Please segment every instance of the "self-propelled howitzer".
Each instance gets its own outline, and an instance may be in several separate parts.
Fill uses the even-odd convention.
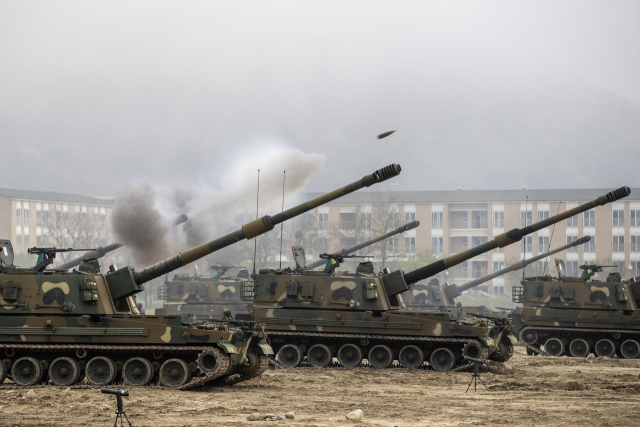
[[[235,322],[219,321],[208,323],[187,321],[180,316],[141,316],[134,303],[132,296],[144,290],[144,283],[245,238],[253,238],[270,230],[275,225],[343,195],[385,180],[400,173],[399,165],[391,165],[345,187],[274,216],[267,216],[244,225],[240,230],[139,271],[127,266],[120,269],[110,266],[108,273],[104,275],[91,271],[76,270],[69,272],[47,269],[55,256],[55,248],[46,248],[50,257],[33,268],[20,268],[13,265],[13,252],[10,240],[0,241],[0,350],[4,353],[0,367],[0,384],[8,377],[21,386],[51,383],[60,386],[71,386],[85,377],[91,385],[102,386],[121,380],[128,385],[143,386],[158,382],[163,386],[182,389],[192,388],[213,381],[231,384],[260,375],[267,365],[267,355],[273,352],[266,342],[264,326],[249,319]]]
[[[297,269],[262,269],[259,274],[253,276],[255,283],[247,283],[242,297],[255,302],[253,312],[257,321],[267,324],[273,346],[281,363],[290,366],[297,366],[304,356],[314,366],[327,366],[335,356],[343,366],[357,366],[365,357],[373,367],[384,368],[397,359],[402,366],[416,368],[427,359],[435,370],[448,371],[464,360],[462,356],[503,361],[511,356],[516,338],[509,334],[513,328],[509,319],[494,319],[491,324],[485,319],[460,317],[451,312],[417,312],[399,311],[403,306],[401,294],[410,289],[410,285],[485,252],[517,242],[524,236],[596,206],[612,202],[629,194],[630,189],[623,187],[591,202],[522,229],[515,229],[498,236],[492,241],[405,274],[399,270],[378,277],[366,269],[359,269],[353,274],[306,270],[300,249],[293,251],[297,262]],[[460,294],[455,286],[444,289],[451,300]]]
[[[445,290],[453,285],[457,288],[456,292],[449,292],[449,294],[459,294],[505,274],[522,269],[535,262],[557,253],[590,241],[591,236],[586,236],[570,243],[545,253],[535,256],[531,258],[522,260],[505,268],[466,283],[459,286],[454,284],[445,284],[444,287],[432,284],[424,285],[417,284],[413,286],[411,290],[404,293],[403,298],[407,308],[418,310],[425,309],[429,310],[456,309],[460,309],[465,313],[483,313],[489,311],[488,307],[483,306],[477,307],[470,307],[462,306],[457,308],[455,299],[449,299]]]

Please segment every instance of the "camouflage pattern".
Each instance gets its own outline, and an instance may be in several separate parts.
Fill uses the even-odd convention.
[[[334,356],[345,366],[351,366],[365,357],[374,368],[387,368],[395,359],[406,368],[417,368],[428,360],[434,369],[444,371],[452,369],[464,362],[463,355],[484,359],[504,353],[507,346],[515,343],[515,337],[509,335],[511,328],[509,319],[502,319],[499,326],[485,319],[458,316],[450,311],[422,313],[398,311],[404,306],[400,294],[390,295],[387,291],[383,278],[374,274],[352,274],[339,272],[330,275],[323,272],[298,269],[263,269],[254,277],[255,283],[245,283],[243,297],[252,299],[254,304],[252,311],[256,321],[267,324],[271,343],[278,356],[279,362],[289,366],[297,366],[305,355],[312,365],[325,367]],[[343,356],[345,345],[359,355],[355,361]]]
[[[441,287],[437,279],[432,279],[428,285],[420,284],[415,285],[408,291],[403,294],[403,299],[408,310],[414,310],[419,311],[439,309],[461,309],[463,313],[487,313],[491,312],[489,308],[485,306],[464,306],[458,307],[454,299],[450,300],[445,292],[445,288]],[[471,281],[459,286],[454,284],[452,286],[445,282],[445,287],[454,286],[457,288],[457,294],[473,288],[502,275],[525,268],[526,266],[549,256],[590,241],[590,236],[585,236],[568,244],[525,260],[520,261],[493,273]]]
[[[166,301],[162,309],[157,309],[155,314],[168,314],[175,315],[188,313],[197,319],[205,320],[212,316],[221,317],[225,309],[230,310],[233,316],[241,313],[245,314],[252,305],[240,299],[240,291],[242,282],[249,278],[237,277],[223,276],[219,278],[201,277],[191,274],[186,275],[174,275],[173,279],[165,281],[165,287],[159,290],[159,296]],[[419,227],[419,221],[412,221],[396,229],[350,248],[340,249],[339,254],[347,255],[395,235]],[[310,270],[325,264],[325,260],[320,260],[306,266]],[[237,276],[243,276],[240,272]],[[226,271],[227,267],[223,267]]]
[[[192,275],[176,275],[170,280],[165,281],[164,287],[159,290],[159,296],[166,301],[161,309],[156,309],[156,314],[168,314],[173,315],[188,314],[198,320],[205,320],[211,317],[221,318],[226,310],[231,311],[232,316],[248,313],[249,303],[242,301],[240,297],[241,285],[248,278],[238,277],[222,276],[218,278],[206,277],[199,277]]]
[[[510,314],[515,326],[530,354],[545,353],[554,356],[586,357],[590,352],[600,356],[635,358],[640,355],[640,313],[637,308],[640,301],[640,275],[624,282],[619,280],[619,275],[614,273],[609,275],[606,281],[565,277],[556,278],[548,276],[526,278],[519,287],[514,287],[513,300],[524,305],[521,311]],[[544,352],[540,351],[544,345]]]
[[[326,366],[335,356],[343,366],[352,366],[345,354],[354,355],[359,364],[365,349],[367,360],[375,367],[386,368],[396,358],[404,367],[412,367],[415,360],[423,361],[427,357],[433,369],[447,371],[462,361],[462,356],[505,361],[511,357],[516,338],[509,334],[512,329],[511,321],[502,317],[490,317],[484,314],[482,319],[454,316],[443,322],[436,319],[439,313],[392,312],[405,307],[401,295],[410,290],[410,286],[480,254],[515,243],[527,235],[597,206],[613,202],[630,194],[629,187],[622,187],[583,205],[520,229],[514,229],[500,235],[491,241],[407,273],[396,271],[379,276],[363,273],[369,269],[364,268],[355,274],[332,274],[332,269],[321,272],[305,271],[300,263],[295,270],[261,270],[259,275],[253,275],[256,284],[247,285],[242,297],[253,300],[255,307],[253,312],[257,320],[268,325],[271,335],[271,341],[281,363],[296,366],[306,354],[308,362],[317,366]],[[446,300],[453,301],[460,293],[454,284],[442,288]],[[421,347],[410,344],[414,340],[426,343]],[[412,353],[411,361],[403,360],[403,354]],[[294,248],[294,258],[301,258],[295,253],[298,248]],[[340,341],[348,343],[339,346]]]
[[[273,216],[267,216],[244,225],[241,229],[209,243],[186,251],[137,272],[131,266],[118,269],[111,265],[105,275],[100,275],[97,260],[84,260],[79,271],[67,272],[47,269],[55,257],[55,248],[46,248],[38,251],[49,256],[32,268],[13,267],[13,251],[10,241],[2,240],[0,251],[0,346],[3,350],[1,381],[6,376],[22,387],[51,382],[55,385],[70,386],[84,378],[93,385],[102,386],[121,379],[127,384],[141,387],[156,382],[167,387],[186,389],[213,382],[231,384],[258,376],[267,366],[267,357],[273,351],[266,341],[264,327],[253,321],[194,322],[179,316],[141,316],[132,298],[144,289],[143,284],[245,238],[252,238],[271,230],[275,225],[343,195],[388,179],[400,173],[400,166],[393,164],[347,186]]]

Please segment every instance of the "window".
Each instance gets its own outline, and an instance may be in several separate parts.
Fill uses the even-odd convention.
[[[541,260],[537,262],[538,275],[539,274],[541,275],[545,273],[547,265],[547,261],[543,260]]]
[[[405,218],[405,223],[408,223],[416,220],[416,216],[415,212],[405,212],[404,216]]]
[[[22,235],[17,235],[16,240],[16,250],[17,252],[21,252],[23,251],[22,246]]]
[[[487,237],[485,236],[473,236],[472,239],[472,247],[476,247],[482,244],[487,242]]]
[[[405,237],[405,241],[404,252],[405,257],[415,257],[415,237]]]
[[[630,263],[631,267],[632,267],[630,272],[631,276],[636,276],[640,275],[640,261],[631,261]]]
[[[43,211],[39,209],[37,209],[36,212],[36,225],[38,226],[42,226],[43,224]]]
[[[25,235],[23,236],[24,240],[24,244],[23,251],[26,252],[29,247],[30,244],[29,239],[29,235]]]
[[[538,239],[538,247],[537,251],[538,255],[539,255],[548,251],[549,251],[549,236],[540,236],[539,234]]]
[[[496,247],[498,248],[493,249],[493,253],[496,254],[500,253],[504,253],[504,248]]]
[[[581,272],[578,265],[578,261],[567,261],[566,264],[566,275],[569,277],[579,277],[581,274]]]
[[[453,267],[452,268],[453,278],[467,278],[468,276],[468,261],[465,261]]]
[[[493,228],[504,228],[504,212],[502,211],[494,211],[493,214]]]
[[[640,236],[630,236],[630,252],[640,252]]]
[[[520,227],[524,227],[532,224],[532,211],[521,211],[520,220]]]
[[[432,212],[432,229],[442,229],[443,227],[443,212]]]
[[[625,267],[625,261],[623,260],[621,261],[613,261],[612,265],[616,265],[616,268],[611,268],[607,273],[606,269],[604,275],[604,280],[606,280],[606,275],[608,275],[610,271],[611,272],[616,272],[620,274],[621,278],[626,278],[627,271],[628,271]]]
[[[391,210],[389,213],[388,228],[393,229],[400,227],[399,220],[400,215],[399,211],[395,210]]]
[[[624,236],[613,236],[612,250],[614,253],[619,252],[624,252]]]
[[[487,212],[485,211],[472,211],[472,228],[477,229],[486,229],[487,227]]]
[[[494,286],[493,289],[493,294],[496,295],[500,295],[504,294],[504,286]]]
[[[44,242],[44,236],[40,235],[37,235],[36,238],[36,246],[39,247],[43,247],[45,245]]]
[[[583,245],[583,251],[586,253],[595,253],[595,246],[596,242],[595,240],[595,236],[591,236],[591,240],[587,242]]]
[[[450,238],[450,253],[453,254],[468,250],[468,237],[466,236],[453,236],[451,237]]]
[[[28,206],[28,203],[25,203],[24,209],[23,212],[23,217],[24,219],[23,224],[25,227],[29,227],[30,223],[30,210]]]
[[[524,236],[522,240],[521,241],[521,252],[526,253],[524,252],[529,253],[533,252],[533,237],[529,235],[528,236]]]
[[[443,254],[443,237],[432,237],[432,252],[434,255],[438,255]]]
[[[388,242],[389,247],[388,252],[390,254],[397,255],[399,252],[399,236],[394,236],[390,238],[389,237]]]
[[[575,242],[578,238],[578,236],[566,236],[566,243],[569,244]],[[574,246],[567,249],[566,252],[578,252],[578,246]]]
[[[613,210],[612,213],[612,226],[615,227],[624,227],[624,210]]]
[[[586,227],[595,227],[595,211],[596,210],[593,209],[586,211],[583,213],[584,217],[583,219],[584,221],[583,226]]]
[[[578,227],[578,215],[574,215],[566,220],[566,227]]]
[[[493,261],[493,271],[494,273],[503,269],[504,267],[504,261]]]
[[[537,213],[537,221],[541,221],[549,218],[549,211],[547,210],[538,210]]]
[[[363,231],[368,232],[371,230],[371,213],[369,212],[366,212],[362,213],[362,227]]]
[[[472,264],[472,276],[474,279],[479,278],[487,274],[487,261],[473,261]]]
[[[630,210],[630,226],[640,226],[640,210]]]
[[[329,214],[327,213],[319,213],[318,218],[319,229],[322,230],[327,230],[329,227]]]
[[[17,225],[20,226],[22,225],[22,209],[20,205],[18,205],[16,209],[16,211]]]
[[[356,212],[339,212],[339,228],[342,230],[355,230],[356,226]]]
[[[43,213],[43,219],[44,227],[49,227],[49,210],[44,210]]]

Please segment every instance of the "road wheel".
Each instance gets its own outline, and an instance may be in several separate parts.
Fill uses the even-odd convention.
[[[537,342],[539,337],[537,332],[536,331],[532,329],[527,329],[529,330],[524,330],[521,336],[523,341],[528,344],[532,345],[536,343]]]
[[[50,364],[48,372],[49,372],[49,377],[55,386],[69,386],[77,382],[80,376],[80,371],[78,363],[73,359],[66,357],[61,357],[56,359]]]
[[[569,346],[569,351],[572,357],[581,357],[583,358],[588,356],[590,352],[590,347],[588,342],[583,339],[574,339]]]
[[[401,349],[400,353],[398,358],[401,365],[405,368],[410,369],[414,369],[418,368],[423,365],[424,359],[424,354],[422,350],[418,347],[413,345],[407,345]]]
[[[17,360],[12,366],[11,373],[13,381],[22,386],[31,386],[40,382],[43,373],[42,368],[38,360],[30,357],[24,357]]]
[[[620,352],[623,357],[629,359],[633,359],[637,358],[640,354],[640,345],[637,341],[633,340],[624,341],[620,347]]]
[[[486,353],[480,343],[473,341],[469,341],[463,349],[463,356],[470,357],[476,359],[486,359]]]
[[[616,349],[614,344],[611,340],[605,339],[601,339],[595,344],[594,351],[597,357],[613,357],[615,353]]]
[[[545,342],[544,349],[547,354],[554,357],[559,357],[563,355],[565,351],[565,345],[564,341],[558,338],[550,338]]]
[[[393,354],[390,348],[384,345],[377,345],[372,347],[368,354],[367,358],[372,367],[376,369],[384,369],[391,365],[393,361]]]
[[[217,373],[222,375],[228,371],[231,365],[228,354],[225,353],[217,348],[209,348],[198,355],[197,364],[198,367],[202,373],[209,374]]]
[[[150,382],[153,376],[154,372],[150,362],[146,358],[134,357],[125,362],[122,371],[123,380],[125,384],[133,386],[145,386]]]
[[[343,344],[338,351],[337,356],[338,360],[342,366],[349,367],[355,367],[359,365],[362,361],[363,356],[361,349],[357,345],[348,343],[350,344]]]
[[[514,352],[514,348],[513,344],[502,341],[498,344],[498,351],[489,357],[493,360],[503,363],[511,359]],[[527,349],[527,355],[532,350]]]
[[[316,344],[309,349],[307,353],[307,360],[312,366],[317,367],[323,368],[329,365],[332,359],[332,355],[330,349],[326,345],[320,344]]]
[[[439,348],[434,350],[431,356],[430,361],[432,368],[437,371],[444,372],[448,371],[454,367],[455,361],[455,357],[452,351],[446,348]]]
[[[181,386],[189,382],[191,376],[190,369],[186,362],[180,359],[169,359],[162,364],[159,371],[159,378],[162,385],[173,388]]]
[[[103,386],[111,383],[115,379],[117,372],[116,365],[110,358],[102,356],[97,356],[91,359],[90,359],[85,368],[85,376],[92,385],[99,386]]]
[[[287,344],[280,348],[277,354],[277,360],[283,365],[288,368],[296,367],[301,363],[302,357],[302,351],[297,345],[293,344]]]

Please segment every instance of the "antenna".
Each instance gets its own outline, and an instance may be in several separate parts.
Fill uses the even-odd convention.
[[[527,220],[528,214],[528,195],[526,196],[525,213],[525,227],[529,225]],[[527,260],[526,259],[526,251],[527,247],[526,241],[528,236],[524,236],[523,247],[523,261]],[[522,279],[524,282],[525,276],[526,264],[525,266],[522,270]],[[523,187],[523,190],[527,188]]]
[[[256,220],[258,219],[258,215],[259,197],[259,181],[260,169],[258,169],[257,193],[256,206]],[[253,274],[257,273],[256,272],[256,263],[257,243],[257,235],[254,239],[254,251]]]
[[[281,232],[280,253],[280,263],[279,268],[282,268],[282,253],[283,233],[283,221],[281,224]],[[282,208],[282,212],[284,211],[284,207],[285,189],[286,173],[286,169],[283,173],[283,191]]]
[[[550,248],[555,228],[556,223],[554,223],[551,234],[550,238],[549,247],[547,251],[547,252],[550,251]],[[545,262],[543,272],[543,276],[546,272],[547,264],[547,260],[545,257]],[[558,203],[557,215],[559,212],[560,206],[562,202],[560,200]]]

